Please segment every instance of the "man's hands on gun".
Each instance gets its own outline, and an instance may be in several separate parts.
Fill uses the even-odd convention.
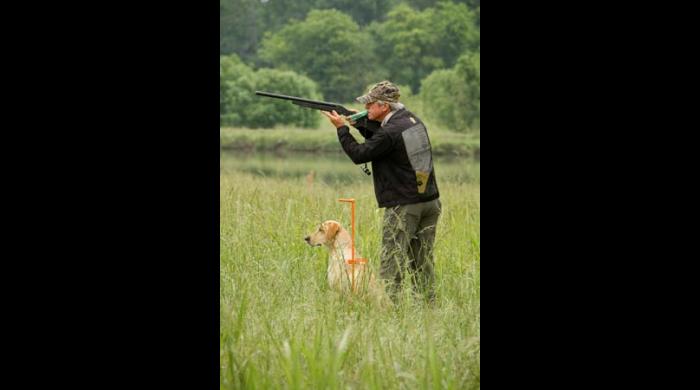
[[[334,109],[330,113],[326,111],[321,111],[322,114],[325,115],[336,128],[339,128],[345,125],[346,119],[353,126],[356,122],[348,119],[347,117],[339,115]],[[348,109],[354,113],[357,113],[358,111],[354,109]]]

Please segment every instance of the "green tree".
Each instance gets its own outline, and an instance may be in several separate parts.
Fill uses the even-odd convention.
[[[464,109],[460,112],[464,122],[470,127],[474,129],[480,129],[480,52],[472,52],[464,55],[459,58],[454,69],[457,76],[465,85],[465,89],[463,92],[464,100],[459,104],[464,104]]]
[[[290,22],[303,20],[311,9],[335,9],[350,15],[356,23],[363,26],[373,21],[383,19],[391,8],[401,0],[298,0],[292,1],[270,0],[220,0],[220,54],[224,55],[235,53],[239,55],[245,62],[258,65],[257,51],[262,37],[266,31],[275,32]]]
[[[359,26],[347,15],[336,10],[312,10],[304,21],[290,23],[276,33],[265,35],[259,54],[266,64],[275,68],[288,69],[307,76],[318,83],[325,98],[332,101],[347,102],[363,91],[366,85],[375,80],[378,74],[375,70],[376,61],[372,49],[373,42],[368,34],[360,30]]]
[[[431,7],[435,7],[438,3],[445,2],[462,3],[467,5],[470,9],[475,10],[480,6],[480,0],[404,0],[404,2],[413,7],[421,10],[427,8]]]
[[[380,37],[376,49],[381,61],[388,70],[390,79],[396,82],[410,85],[415,92],[421,90],[420,81],[436,69],[452,67],[461,53],[470,50],[478,50],[480,43],[479,31],[476,26],[474,13],[464,4],[457,4],[449,2],[440,2],[433,8],[418,11],[403,3],[391,10],[385,22],[372,24],[369,28],[373,36]]]
[[[321,116],[318,111],[294,105],[290,102],[277,99],[254,96],[254,103],[246,107],[245,118],[245,125],[251,127],[272,127],[278,124],[284,124],[302,127],[313,128],[318,126]],[[261,69],[255,73],[255,89],[267,91],[283,91],[288,95],[304,97],[309,99],[318,100],[320,96],[316,83],[307,77],[298,74],[292,71],[285,71],[274,69]]]
[[[254,91],[254,72],[251,68],[244,64],[236,54],[226,56],[220,56],[220,126],[239,126],[245,124],[245,112],[244,108],[252,104],[252,94]]]
[[[480,54],[476,52],[462,55],[458,60],[454,68],[437,70],[430,74],[422,83],[423,87],[420,96],[427,115],[430,119],[441,125],[454,130],[464,132],[480,129]]]
[[[355,22],[362,26],[368,25],[371,21],[383,20],[386,15],[392,7],[399,3],[400,0],[317,0],[316,4],[316,8],[321,9],[336,9],[351,16]]]
[[[254,128],[263,127],[272,127],[279,124],[283,124],[304,127],[317,127],[320,116],[315,110],[305,109],[277,99],[265,98],[255,95],[255,90],[265,90],[269,91],[282,90],[291,95],[307,97],[313,99],[319,99],[320,95],[316,84],[308,78],[297,74],[291,71],[284,71],[273,69],[262,69],[255,71],[241,61],[237,55],[233,54],[228,56],[220,56],[220,126],[242,126]]]
[[[259,21],[259,11],[260,4],[259,0],[220,0],[220,54],[225,55],[235,53],[244,60],[248,61],[254,59],[259,45],[260,37],[262,33]]]

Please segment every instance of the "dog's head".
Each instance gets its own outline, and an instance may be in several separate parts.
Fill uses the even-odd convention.
[[[315,231],[309,235],[304,238],[307,243],[312,246],[330,245],[335,239],[338,233],[341,229],[341,226],[339,222],[331,220],[328,220],[319,225]]]

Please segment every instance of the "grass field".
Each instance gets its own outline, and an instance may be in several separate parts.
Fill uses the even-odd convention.
[[[220,389],[351,389],[419,388],[480,389],[480,186],[478,181],[439,180],[443,212],[437,230],[435,254],[437,283],[437,303],[433,308],[415,300],[407,288],[396,307],[382,310],[359,298],[343,296],[328,290],[325,278],[327,255],[325,248],[309,247],[302,239],[321,221],[334,218],[349,227],[349,206],[336,200],[343,196],[357,199],[357,247],[377,270],[383,210],[377,208],[370,178],[364,178],[349,185],[338,182],[317,180],[311,185],[301,176],[262,176],[222,166],[220,187]]]

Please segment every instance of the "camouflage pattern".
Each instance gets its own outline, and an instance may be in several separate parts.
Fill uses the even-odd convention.
[[[371,103],[377,101],[389,103],[395,103],[399,101],[400,94],[398,87],[389,81],[384,80],[372,86],[365,95],[356,98],[357,101],[363,104]]]

